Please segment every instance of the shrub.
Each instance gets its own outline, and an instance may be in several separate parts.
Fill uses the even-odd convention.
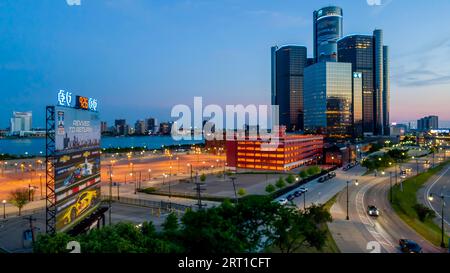
[[[283,178],[280,177],[276,183],[276,185],[275,183],[276,187],[281,188],[285,187],[286,185]]]
[[[148,187],[150,188],[141,189],[140,192],[147,193],[153,193],[157,191],[158,190],[154,187]]]
[[[426,206],[422,204],[417,204],[413,207],[417,214],[419,219],[421,222],[425,222],[427,219],[431,219],[435,217],[436,215],[434,211]]]
[[[270,184],[266,186],[265,190],[267,193],[271,193],[275,191],[276,189],[274,185],[272,184]]]
[[[203,174],[201,174],[200,179],[201,182],[204,182],[206,180],[206,176],[203,172]]]
[[[292,184],[295,180],[294,176],[291,174],[290,173],[286,179],[286,181],[288,184]]]
[[[307,171],[303,170],[299,173],[299,176],[303,179],[307,178],[308,176],[308,175]]]
[[[244,196],[246,194],[246,190],[244,188],[240,188],[238,191],[238,195],[240,196]]]

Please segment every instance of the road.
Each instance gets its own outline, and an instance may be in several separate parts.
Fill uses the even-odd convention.
[[[358,178],[358,186],[352,185],[349,189],[349,216],[350,220],[345,220],[347,203],[346,193],[342,192],[338,197],[337,202],[332,206],[331,211],[334,220],[329,227],[338,246],[343,253],[362,253],[373,252],[392,253],[401,252],[398,248],[398,240],[402,238],[412,239],[421,245],[425,253],[429,253],[442,252],[442,249],[438,248],[427,241],[413,230],[405,223],[401,220],[393,210],[389,202],[389,190],[391,181],[395,184],[395,178],[390,179],[388,175],[380,176],[367,175]],[[369,217],[366,211],[368,205],[375,205],[379,209],[381,214],[378,218]],[[417,168],[417,162],[403,163],[401,168]],[[421,172],[428,167],[424,164],[419,164],[419,171]],[[394,167],[384,173],[395,172]],[[374,250],[373,246],[380,248]],[[425,160],[428,158],[424,158],[420,160]]]
[[[442,200],[438,197],[444,194],[444,199],[446,204],[444,208],[444,220],[445,228],[448,234],[450,234],[450,206],[447,205],[450,201],[450,166],[447,166],[442,172],[431,179],[431,181],[426,184],[425,188],[418,193],[418,200],[430,208],[433,209],[437,216],[437,224],[441,227],[442,207]],[[433,201],[429,201],[428,197],[432,193],[434,197]]]

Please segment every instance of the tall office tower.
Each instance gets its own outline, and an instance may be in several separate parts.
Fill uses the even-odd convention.
[[[107,122],[105,121],[101,121],[101,132],[102,134],[107,132],[108,130],[107,126]]]
[[[13,134],[21,134],[21,132],[31,131],[32,127],[32,112],[13,112],[13,116],[10,120],[10,133]]]
[[[384,121],[383,112],[384,114],[383,104],[384,100],[383,96],[384,92],[384,83],[383,79],[384,77],[383,66],[384,62],[383,51],[383,34],[382,30],[377,29],[373,31],[374,43],[374,79],[374,106],[375,128],[375,133],[378,135],[384,135]]]
[[[313,12],[313,32],[314,54],[314,58],[316,62],[325,61],[337,61],[337,42],[343,35],[343,11],[340,7],[332,6],[328,6]]]
[[[430,130],[440,129],[439,128],[439,120],[438,116],[430,116],[419,119],[417,122],[417,130],[421,132],[426,132]]]
[[[117,119],[119,120],[115,120],[115,126],[116,132],[114,132],[118,135],[124,135],[128,134],[128,129],[126,124],[126,120],[124,119]]]
[[[352,135],[352,102],[353,104],[352,87],[353,83],[352,76],[352,63],[330,62],[320,62],[305,68],[305,88],[304,92],[305,130],[318,131],[325,133],[328,137],[335,138],[350,138]]]
[[[156,124],[156,119],[154,118],[150,118],[146,120],[147,133],[153,134],[157,132],[158,130],[158,128],[155,128],[157,123]]]
[[[384,135],[389,135],[390,133],[390,85],[389,64],[389,47],[387,46],[383,46],[383,119]]]
[[[272,47],[272,105],[279,105],[279,125],[285,125],[288,131],[294,131],[303,130],[303,96],[304,74],[304,69],[307,63],[307,48],[303,46],[284,46],[280,48]]]
[[[353,72],[352,93],[352,116],[353,128],[352,133],[354,138],[363,138],[363,109],[362,105],[363,89],[363,77],[361,72]]]
[[[338,41],[338,61],[343,62],[352,63],[352,71],[362,73],[362,106],[363,132],[365,134],[374,134],[374,59],[373,36],[369,35],[351,35],[343,38]]]
[[[134,131],[135,134],[138,135],[145,135],[145,134],[147,130],[147,126],[144,120],[137,120],[135,124]]]

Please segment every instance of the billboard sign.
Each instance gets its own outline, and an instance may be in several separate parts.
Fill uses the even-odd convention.
[[[97,111],[97,101],[88,97],[74,96],[72,93],[61,90],[58,94],[58,104],[55,108],[55,140],[54,163],[54,174],[55,180],[54,184],[56,207],[56,231],[65,231],[70,229],[98,208],[100,204],[100,167],[101,163],[100,140],[101,139],[99,114]]]

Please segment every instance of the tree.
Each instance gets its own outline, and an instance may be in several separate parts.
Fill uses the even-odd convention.
[[[13,190],[10,194],[10,203],[17,207],[19,210],[19,217],[21,214],[22,209],[29,201],[29,190],[25,188],[21,189],[19,189]]]
[[[275,183],[276,187],[281,188],[285,187],[286,185],[283,178],[281,176],[276,183],[276,185]]]
[[[290,173],[286,179],[286,181],[289,185],[290,184],[294,183],[295,179],[293,175],[291,174]]]
[[[240,196],[244,196],[246,194],[246,190],[244,188],[240,188],[238,191],[238,195]]]
[[[299,176],[303,179],[307,178],[309,176],[307,172],[308,171],[302,170],[299,174]]]
[[[203,172],[203,174],[201,174],[200,179],[201,182],[205,182],[206,178],[206,176]]]
[[[271,193],[275,191],[276,189],[274,185],[272,184],[270,184],[266,186],[265,190],[267,193]]]
[[[326,223],[331,221],[331,216],[329,212],[321,206],[311,206],[305,211],[301,211],[294,208],[286,207],[285,206],[280,208],[276,219],[273,224],[274,230],[272,239],[275,245],[284,253],[292,253],[304,246],[313,247],[319,250],[322,249],[325,244],[327,231],[325,227]]]
[[[48,235],[40,234],[37,236],[36,241],[33,245],[33,252],[38,253],[48,254],[53,253],[53,254],[62,253],[67,253],[70,251],[66,249],[67,243],[74,240],[72,237],[65,233],[57,233],[53,235]]]
[[[167,217],[165,221],[162,225],[164,233],[167,234],[172,234],[178,231],[179,227],[178,219],[176,215],[172,211]]]
[[[413,208],[416,212],[418,217],[421,222],[425,222],[428,219],[432,219],[437,216],[436,215],[434,211],[426,206],[418,203],[414,205]]]

